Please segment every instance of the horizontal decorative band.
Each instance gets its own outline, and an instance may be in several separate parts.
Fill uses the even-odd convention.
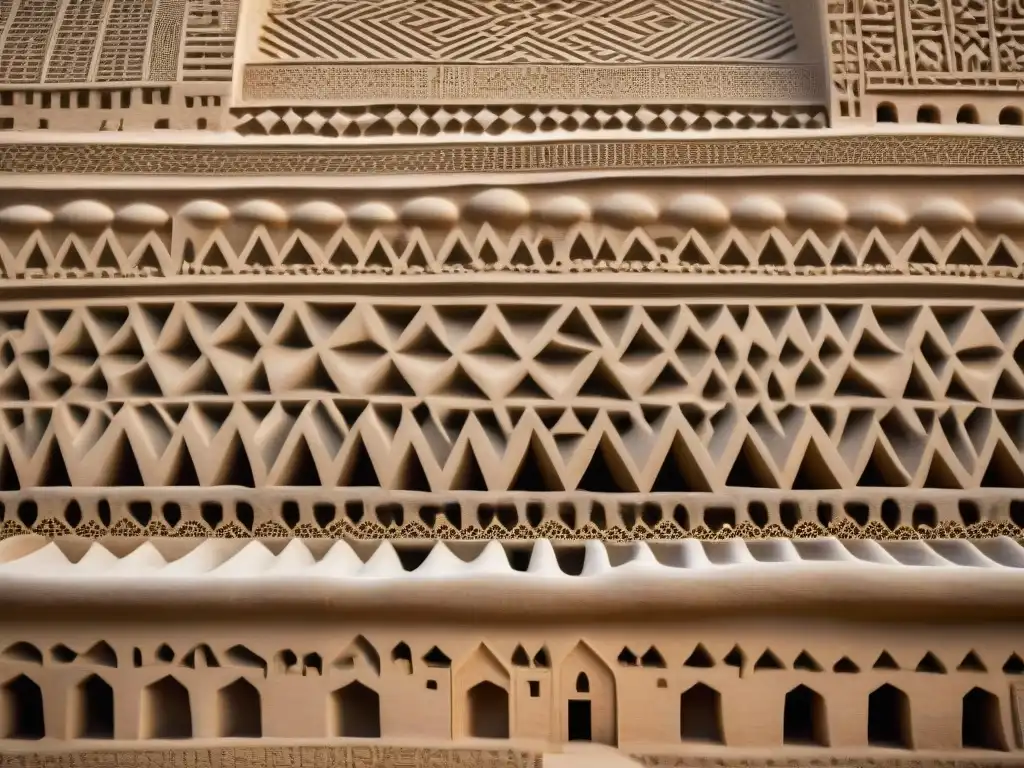
[[[295,299],[98,301],[72,308],[10,304],[0,315],[1,491],[39,487],[316,486],[442,492],[727,493],[729,488],[855,492],[866,487],[978,491],[1024,487],[1020,398],[1024,397],[1024,312],[1016,302],[905,304],[897,302],[706,302],[533,299]]]
[[[635,192],[552,194],[550,188],[518,190],[499,187],[469,194],[457,188],[448,194],[369,200],[346,193],[306,199],[304,195],[281,195],[278,200],[235,197],[113,204],[109,198],[13,204],[0,208],[0,266],[7,279],[277,275],[451,276],[478,279],[485,273],[500,280],[503,274],[658,273],[682,276],[857,277],[887,276],[1021,279],[1024,256],[1016,236],[1024,227],[1024,203],[1018,197],[997,197],[970,205],[953,196],[932,196],[899,204],[889,199],[866,202],[821,193],[721,195],[689,192],[673,195],[667,189],[639,186]]]
[[[728,494],[678,494],[618,495],[587,493],[533,495],[514,494],[381,492],[372,489],[333,491],[305,488],[274,488],[254,492],[229,486],[212,492],[189,487],[149,489],[57,489],[0,494],[0,540],[32,533],[47,537],[109,538],[336,539],[355,541],[406,540],[499,541],[667,541],[687,539],[702,541],[835,538],[886,541],[958,539],[1024,538],[1024,516],[1012,490],[990,492],[981,502],[961,493],[896,491],[852,494],[733,491]]]
[[[1013,490],[988,491],[983,499],[942,491],[875,490],[848,494],[833,492],[778,492],[735,489],[726,494],[649,494],[618,495],[575,492],[570,494],[486,493],[470,492],[435,494],[358,489],[332,490],[294,487],[250,490],[227,486],[211,491],[192,487],[128,489],[52,489],[0,493],[0,540],[32,533],[46,537],[220,539],[343,539],[351,541],[407,541],[422,540],[527,542],[544,538],[564,543],[592,540],[626,541],[810,539],[831,537],[883,541],[961,539],[1024,538],[1024,516]]]
[[[1024,137],[988,136],[865,135],[845,136],[819,135],[770,139],[718,139],[567,142],[379,147],[268,147],[106,144],[0,144],[0,174],[88,174],[206,176],[322,176],[326,174],[369,175],[458,173],[510,173],[552,171],[642,170],[712,168],[801,168],[876,167],[997,168],[1024,169]]]
[[[694,102],[821,103],[824,98],[824,73],[821,65],[730,65],[726,64],[616,65],[463,65],[455,64],[417,65],[296,63],[248,64],[244,68],[241,106],[254,102],[291,104],[402,101],[417,103],[432,101],[507,102],[621,101],[623,93],[638,101]]]
[[[8,753],[5,760],[6,768],[77,768],[84,763],[94,768],[178,768],[182,766],[202,766],[206,768],[265,768],[269,766],[288,766],[292,768],[319,768],[323,766],[344,766],[348,768],[378,768],[382,765],[395,765],[387,749],[363,747],[343,747],[287,746],[271,747],[242,746],[218,748],[182,748],[158,750],[77,750]],[[404,768],[542,768],[541,756],[510,755],[504,751],[487,752],[405,748],[397,750]],[[666,756],[634,755],[640,764],[649,768],[817,768],[824,758],[816,757],[800,758],[742,759],[732,760],[726,757]],[[1005,768],[1012,764],[1005,758],[973,759],[882,758],[872,757],[869,762],[858,758],[847,759],[829,756],[826,763],[834,768]]]
[[[5,768],[78,768],[84,764],[94,768],[212,768],[267,768],[271,766],[288,766],[292,768],[321,768],[326,765],[348,768],[379,768],[383,766],[400,765],[404,768],[542,768],[542,756],[509,749],[492,750],[371,746],[286,746],[264,747],[254,742],[248,746],[228,747],[189,747],[153,749],[87,749],[28,751],[5,750],[3,761]]]
[[[255,136],[307,135],[342,138],[397,136],[428,136],[457,134],[487,136],[510,134],[528,135],[561,132],[620,130],[651,133],[689,131],[769,129],[820,129],[828,127],[828,115],[824,107],[796,107],[788,105],[742,106],[688,104],[680,105],[656,104],[631,104],[600,106],[555,104],[549,105],[496,104],[490,105],[446,105],[404,104],[349,107],[293,107],[232,109],[234,128],[240,135]]]

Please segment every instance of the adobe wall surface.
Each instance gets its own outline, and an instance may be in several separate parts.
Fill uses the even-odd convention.
[[[463,750],[481,738],[486,749],[515,748],[529,752],[557,752],[559,743],[582,738],[631,754],[728,755],[727,750],[798,758],[804,751],[820,756],[897,757],[908,748],[922,755],[969,758],[1019,748],[1016,702],[1021,671],[1017,624],[948,627],[938,636],[909,624],[805,620],[797,636],[788,624],[767,619],[684,622],[649,621],[613,626],[476,624],[332,620],[325,617],[302,622],[301,636],[291,627],[239,620],[92,624],[60,622],[4,625],[5,699],[19,716],[7,722],[8,736],[42,739],[38,745],[21,744],[17,750],[67,749],[69,739],[97,749],[105,738],[126,749],[148,748],[146,741],[173,739],[379,739],[381,744],[454,745]]]
[[[1019,765],[1024,501],[1024,244],[1024,9],[1018,0],[659,0],[637,2],[498,0],[8,0],[0,11],[0,766],[348,766],[536,768],[722,765]]]

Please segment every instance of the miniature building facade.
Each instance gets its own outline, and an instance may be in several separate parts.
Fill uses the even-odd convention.
[[[0,766],[102,766],[530,768],[740,765],[1014,766],[1024,762],[1024,307],[1019,288],[1024,271],[1024,8],[1018,0],[442,0],[0,0]]]

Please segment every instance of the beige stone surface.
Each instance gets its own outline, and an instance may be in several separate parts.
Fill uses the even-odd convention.
[[[1005,766],[1021,764],[1024,594],[1024,239],[1024,7],[1009,0],[0,0],[0,766],[236,768],[598,768],[711,766]]]

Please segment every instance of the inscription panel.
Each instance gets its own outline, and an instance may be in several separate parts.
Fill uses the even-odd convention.
[[[269,103],[315,101],[319,102],[462,101],[542,103],[576,101],[621,103],[627,94],[630,100],[710,103],[728,101],[783,103],[809,103],[823,100],[823,81],[816,66],[704,65],[611,66],[491,65],[483,66],[437,65],[408,66],[398,65],[353,66],[345,64],[249,64],[245,69],[243,88],[245,102]]]

